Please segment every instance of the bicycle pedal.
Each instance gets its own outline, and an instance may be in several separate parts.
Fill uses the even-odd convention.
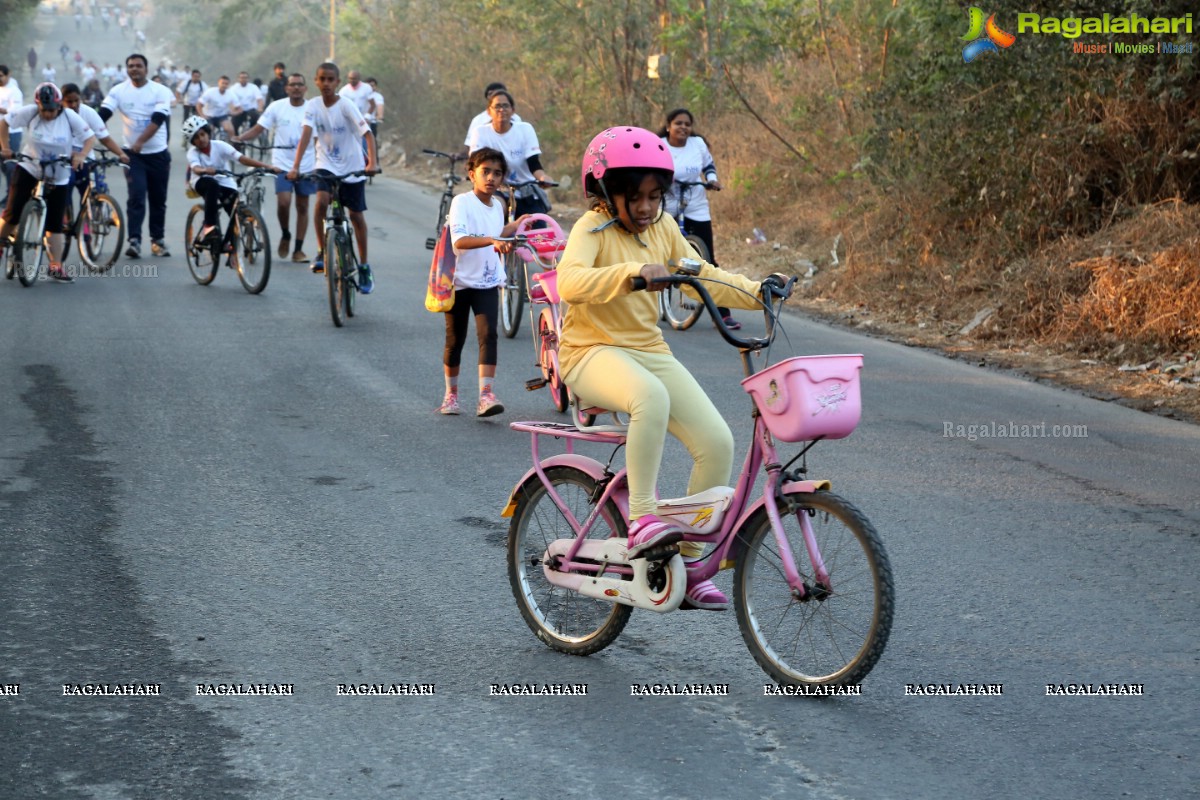
[[[535,391],[545,387],[549,382],[544,378],[528,380],[525,383],[525,388],[529,391]]]
[[[429,250],[433,250],[436,248],[437,240],[433,238],[427,238],[425,241],[425,248]]]
[[[646,559],[647,562],[666,561],[679,553],[678,543],[672,543],[648,549],[632,557],[631,560],[642,559]]]

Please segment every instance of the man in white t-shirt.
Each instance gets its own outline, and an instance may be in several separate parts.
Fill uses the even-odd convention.
[[[125,65],[129,78],[113,88],[104,99],[99,114],[106,122],[115,112],[122,116],[125,151],[130,155],[130,167],[126,172],[128,188],[127,213],[129,245],[125,255],[133,259],[141,258],[141,234],[149,200],[149,230],[153,254],[164,257],[170,256],[165,240],[166,201],[170,174],[171,158],[167,146],[167,131],[173,94],[166,86],[147,80],[148,63],[144,55],[135,53],[127,57]]]
[[[237,82],[229,90],[233,97],[231,112],[231,123],[235,132],[244,130],[255,124],[263,108],[264,103],[262,94],[258,87],[250,83],[248,73],[243,71],[239,73]]]
[[[368,119],[374,112],[374,101],[372,97],[374,90],[371,86],[361,80],[360,72],[352,69],[347,76],[347,84],[338,91],[338,95],[348,99],[354,103],[362,116]]]
[[[176,94],[179,102],[183,108],[183,121],[196,113],[196,109],[200,98],[209,87],[203,82],[200,69],[191,70],[191,75],[176,85]]]
[[[221,128],[231,139],[234,133],[230,119],[234,98],[231,90],[228,76],[223,75],[218,78],[218,85],[208,87],[199,97],[196,109],[199,115],[207,118],[214,130]]]
[[[296,162],[296,151],[304,129],[306,82],[300,72],[286,76],[285,88],[287,97],[268,106],[255,125],[234,140],[241,142],[252,140],[266,130],[273,131],[272,164],[287,173]],[[316,192],[316,182],[311,179],[290,180],[287,174],[278,174],[275,179],[278,218],[282,232],[278,249],[278,257],[287,257],[292,237],[289,227],[289,221],[292,193],[296,198],[296,235],[291,260],[300,264],[309,260],[302,249],[308,225],[309,197]],[[304,152],[299,165],[300,173],[311,173],[315,168],[315,147],[311,144]]]
[[[383,121],[385,110],[385,103],[383,95],[378,90],[378,83],[376,79],[372,77],[365,81],[372,88],[373,92],[371,98],[374,103],[373,111],[365,116],[378,143],[378,124]]]
[[[54,83],[56,76],[56,71],[51,62],[44,67],[42,71],[43,78],[45,82]]]
[[[306,102],[303,130],[292,169],[287,176],[289,180],[296,180],[300,174],[302,157],[312,139],[316,136],[316,169],[339,176],[362,170],[372,173],[378,172],[375,140],[366,121],[355,104],[336,93],[341,70],[332,62],[324,62],[318,66],[315,79],[321,95]],[[343,180],[337,188],[341,205],[347,209],[359,250],[359,289],[365,294],[373,290],[374,283],[368,260],[365,190],[364,185],[365,177],[357,176]],[[323,247],[325,215],[334,185],[331,181],[318,180],[318,190],[314,213],[314,230],[319,248]],[[324,273],[324,253],[319,252],[312,266],[313,272]],[[367,152],[365,168],[362,143],[365,138]]]
[[[11,76],[9,66],[0,63],[0,119],[6,119],[9,112],[17,110],[24,105],[24,98],[16,78]],[[5,190],[3,203],[7,203],[8,193],[10,189],[13,171],[16,167],[16,161],[10,161],[3,164],[3,172],[5,179]],[[23,128],[15,126],[10,126],[10,140],[13,151],[20,151],[23,133]]]

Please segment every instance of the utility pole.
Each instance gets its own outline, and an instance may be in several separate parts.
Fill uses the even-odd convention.
[[[330,0],[329,5],[329,55],[328,60],[333,63],[335,59],[335,40],[336,0]]]

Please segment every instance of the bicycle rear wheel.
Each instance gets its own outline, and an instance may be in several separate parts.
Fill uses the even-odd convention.
[[[740,531],[734,588],[738,623],[744,639],[755,660],[779,685],[856,685],[870,672],[885,648],[893,618],[894,592],[890,564],[878,536],[870,522],[849,502],[827,491],[811,493],[794,492],[784,496],[796,510],[781,517],[792,554],[807,590],[805,600],[795,598],[788,584],[772,527],[764,507]],[[800,514],[808,519],[829,577],[824,584],[817,578],[801,532]]]
[[[557,539],[573,538],[576,533],[550,497],[545,487],[536,476],[517,489],[517,506],[510,525],[508,545],[508,569],[511,588],[523,619],[541,641],[556,651],[578,655],[589,655],[611,644],[624,628],[632,611],[631,607],[590,598],[550,583],[545,576],[543,558],[550,543]],[[546,470],[547,479],[576,520],[582,522],[592,510],[595,481],[583,471],[572,467],[558,466]],[[625,519],[611,499],[602,510],[589,538],[604,538],[627,535]]]
[[[686,296],[679,286],[669,286],[661,292],[662,317],[675,330],[686,330],[693,326],[705,309],[703,303]],[[711,256],[706,245],[697,235],[686,235],[685,239],[696,251],[702,260],[711,263]]]
[[[260,293],[266,286],[270,276],[271,258],[269,235],[261,216],[251,207],[240,207],[237,212],[235,251],[233,257],[240,280],[246,291],[252,294]]]
[[[539,362],[556,410],[565,413],[569,403],[567,388],[563,382],[557,366],[558,341],[552,310],[544,307],[538,319]]]
[[[207,241],[200,240],[200,233],[203,228],[204,209],[202,204],[197,204],[189,211],[185,228],[185,255],[190,272],[199,285],[208,285],[215,279],[219,264],[219,254],[213,252]]]
[[[83,210],[83,229],[79,234],[79,251],[82,259],[89,268],[95,271],[102,271],[110,269],[120,255],[124,240],[124,215],[118,203],[108,194],[90,194]]]
[[[15,242],[11,249],[15,272],[22,285],[27,287],[31,286],[37,281],[45,253],[43,239],[45,206],[42,200],[34,198],[28,201],[20,217]]]
[[[506,280],[501,287],[500,310],[500,321],[501,329],[506,338],[514,338],[519,329],[525,301],[525,264],[515,252],[508,253],[505,260]]]
[[[330,312],[335,326],[341,327],[346,323],[343,311],[344,303],[345,282],[342,277],[342,273],[344,266],[342,262],[342,251],[339,245],[337,231],[331,228],[326,234],[324,256]]]

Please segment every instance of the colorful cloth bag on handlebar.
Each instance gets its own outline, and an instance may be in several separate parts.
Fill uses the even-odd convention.
[[[449,236],[449,225],[443,227],[434,252],[428,282],[425,304],[426,309],[433,313],[443,313],[451,310],[454,303],[454,277],[456,265],[456,258]]]

